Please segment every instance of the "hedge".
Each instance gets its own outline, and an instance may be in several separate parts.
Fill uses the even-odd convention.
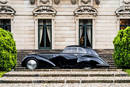
[[[17,58],[17,53],[16,46],[15,42],[11,33],[1,28],[0,29],[0,71],[9,71],[15,67],[16,66]]]
[[[130,68],[130,27],[125,28],[127,29],[121,30],[119,31],[113,42],[114,46],[114,52],[113,56],[115,63],[118,68]]]

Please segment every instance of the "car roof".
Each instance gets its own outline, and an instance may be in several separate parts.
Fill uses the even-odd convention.
[[[85,47],[78,45],[70,45],[66,47],[77,47],[86,48],[86,49],[91,47]]]

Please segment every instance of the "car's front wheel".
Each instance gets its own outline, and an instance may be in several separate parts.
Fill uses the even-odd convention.
[[[33,70],[37,68],[38,67],[38,63],[37,60],[33,59],[29,59],[28,61],[27,59],[26,66],[27,68],[31,70]]]

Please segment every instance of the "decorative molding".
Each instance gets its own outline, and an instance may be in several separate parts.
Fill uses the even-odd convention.
[[[122,6],[115,11],[115,12],[118,17],[121,16],[126,16],[126,17],[130,16],[130,6]]]
[[[46,6],[40,5],[42,6],[39,6],[33,10],[33,14],[34,16],[41,15],[51,15],[55,16],[57,12],[52,6]]]
[[[95,1],[95,2],[98,6],[100,4],[100,0],[84,0],[80,0],[80,3],[84,3],[82,4],[87,5],[90,3],[93,4],[94,1]]]
[[[42,4],[46,4],[50,1],[48,0],[40,0],[40,2],[44,3]]]
[[[16,11],[10,6],[6,5],[1,5],[0,8],[0,14],[15,15]]]
[[[123,0],[123,3],[126,4],[130,4],[130,0]]]
[[[77,8],[74,12],[75,15],[88,15],[97,16],[97,12],[98,12],[94,7],[87,5],[89,6],[79,6],[79,8]]]
[[[54,3],[58,5],[60,2],[60,0],[54,0]]]
[[[6,0],[0,0],[0,3],[3,4],[7,4],[9,2]]]

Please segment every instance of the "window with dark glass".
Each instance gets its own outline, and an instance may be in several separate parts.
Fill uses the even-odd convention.
[[[79,20],[79,42],[80,46],[85,47],[92,47],[92,20],[90,19],[83,19]]]
[[[120,22],[120,29],[124,29],[128,26],[130,26],[130,19],[121,19]]]
[[[11,32],[11,20],[9,19],[0,19],[0,28],[2,28],[6,30]]]
[[[39,49],[51,49],[52,41],[52,24],[51,19],[39,19],[38,22],[38,39]]]

